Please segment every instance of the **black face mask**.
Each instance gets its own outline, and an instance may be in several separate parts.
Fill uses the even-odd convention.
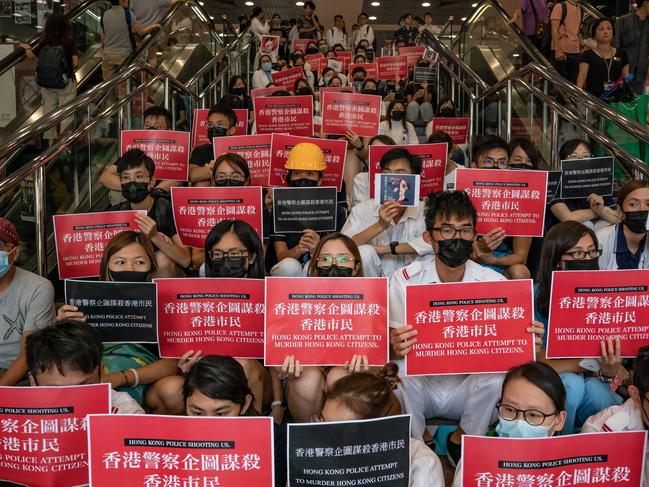
[[[246,93],[246,88],[244,87],[240,87],[238,88],[234,88],[232,89],[232,93],[238,96],[242,96],[243,95]]]
[[[112,281],[123,282],[146,282],[149,280],[149,276],[150,272],[130,271],[109,271],[110,276]]]
[[[451,118],[455,116],[455,112],[454,109],[450,108],[442,108],[439,113],[440,116],[443,117],[447,118]]]
[[[246,277],[249,269],[248,258],[244,257],[234,260],[225,257],[219,261],[212,261],[211,265],[212,267],[210,277],[233,278],[241,278]]]
[[[391,115],[392,120],[397,121],[401,121],[404,119],[405,113],[406,112],[402,111],[398,110],[400,111],[393,111]]]
[[[317,181],[309,179],[304,178],[300,178],[302,179],[291,180],[289,184],[290,187],[316,187],[318,183]]]
[[[149,189],[148,187],[149,183],[135,182],[131,182],[120,185],[122,189],[121,191],[124,198],[131,203],[139,203],[143,201],[149,194]]]
[[[245,181],[227,178],[226,179],[220,180],[215,180],[214,182],[214,186],[219,187],[243,186],[245,185]]]
[[[523,163],[519,164],[511,164],[511,162],[508,166],[509,169],[522,170],[528,169],[530,170],[533,168]]]
[[[378,95],[378,90],[376,89],[366,89],[362,91],[363,94],[374,95]]]
[[[645,210],[643,211],[629,211],[624,213],[624,218],[623,222],[626,227],[632,232],[636,234],[643,234],[647,232],[646,225],[649,212]]]
[[[310,89],[306,88],[300,88],[296,91],[296,95],[312,95]]]
[[[467,262],[473,250],[473,241],[460,238],[456,238],[448,240],[439,240],[437,256],[443,263],[452,268],[459,267]]]
[[[227,135],[227,129],[223,127],[208,127],[207,136],[211,143],[215,137],[222,137]]]
[[[334,264],[329,267],[317,267],[317,271],[318,277],[352,277],[353,272],[353,268],[342,267]]]
[[[600,270],[599,266],[598,259],[597,258],[593,259],[569,260],[563,261],[565,270],[577,271]]]
[[[318,48],[310,48],[306,50],[306,54],[309,55],[314,54],[318,54],[320,52]]]

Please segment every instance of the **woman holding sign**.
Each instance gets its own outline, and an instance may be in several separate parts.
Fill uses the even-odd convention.
[[[413,125],[405,120],[405,115],[406,111],[404,102],[400,100],[392,100],[388,106],[386,113],[387,117],[385,121],[381,122],[379,128],[379,133],[390,137],[399,145],[407,144],[416,145],[419,141]]]

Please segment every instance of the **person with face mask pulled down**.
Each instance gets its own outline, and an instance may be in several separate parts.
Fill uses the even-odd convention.
[[[271,269],[270,274],[274,276],[282,276],[286,277],[306,275],[309,261],[323,234],[310,229],[305,229],[302,234],[288,233],[289,234],[272,233],[269,239],[276,256],[277,262]],[[284,167],[288,170],[286,181],[289,187],[306,188],[312,188],[322,185],[323,174],[326,168],[325,156],[321,148],[312,143],[307,142],[297,144],[290,152]],[[344,224],[346,219],[344,208],[340,205],[336,205],[337,217],[336,230],[340,231]]]
[[[649,216],[649,182],[642,180],[633,180],[628,182],[619,190],[617,199],[618,211],[623,219],[621,223],[599,229],[596,233],[602,253],[599,259],[599,267],[605,270],[628,269],[649,269],[649,246],[647,236],[647,220]]]

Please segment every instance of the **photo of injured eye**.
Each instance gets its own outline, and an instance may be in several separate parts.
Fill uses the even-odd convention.
[[[391,201],[396,201],[402,206],[410,206],[415,207],[419,205],[420,179],[420,175],[410,174],[390,174],[380,173],[375,175],[375,193],[378,205]]]

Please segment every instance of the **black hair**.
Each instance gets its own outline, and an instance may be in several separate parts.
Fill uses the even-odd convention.
[[[233,357],[217,355],[209,355],[202,358],[191,367],[185,378],[182,389],[184,402],[197,390],[202,394],[212,399],[230,401],[243,407],[248,396],[252,396],[243,367]]]
[[[88,374],[98,369],[101,365],[103,349],[101,338],[93,327],[87,324],[72,320],[63,320],[32,333],[26,337],[25,350],[28,370],[35,380],[37,375],[55,367],[60,374],[64,375],[64,367],[73,370]]]
[[[334,21],[339,19],[342,20],[343,20],[343,16],[339,14],[338,14],[334,16]]]
[[[223,103],[218,104],[211,107],[208,113],[208,119],[213,114],[220,114],[226,117],[231,128],[236,126],[237,122],[237,117],[234,111]]]
[[[436,192],[431,192],[426,199],[425,208],[425,223],[427,232],[432,232],[438,218],[442,216],[448,220],[455,216],[457,219],[470,218],[475,228],[477,220],[477,213],[467,193],[463,191],[440,191]]]
[[[264,57],[268,58],[268,59],[272,64],[272,57],[268,54],[261,54],[259,58],[259,63],[261,64]]]
[[[422,166],[422,161],[420,157],[411,153],[406,149],[399,147],[387,151],[382,157],[380,161],[380,166],[382,170],[392,161],[400,159],[404,159],[408,161],[412,174],[421,174]]]
[[[565,411],[566,391],[562,381],[559,375],[553,368],[546,364],[541,362],[529,362],[511,369],[507,374],[502,385],[501,399],[504,395],[505,389],[510,381],[516,378],[523,378],[542,390],[552,401],[555,407],[555,412]]]
[[[159,106],[155,105],[148,108],[143,112],[143,116],[142,121],[149,117],[164,117],[167,123],[167,127],[170,128],[172,124],[172,116],[170,112],[166,108]]]
[[[441,130],[436,130],[431,133],[426,142],[430,144],[435,143],[447,143],[447,152],[450,153],[453,149],[453,140],[451,136],[447,133]]]
[[[368,17],[369,19],[369,15],[365,12],[362,12],[358,15],[357,19],[361,17],[362,16]]]
[[[63,44],[71,38],[71,33],[72,29],[68,20],[63,14],[56,12],[50,14],[47,18],[44,31],[45,37],[45,44],[52,46],[61,45]]]
[[[257,6],[253,8],[252,13],[252,18],[254,18],[260,15],[262,12],[263,11],[262,7]]]
[[[268,95],[271,96],[291,96],[291,93],[285,90],[278,90]]]
[[[375,79],[371,78],[366,78],[363,83],[362,88],[362,90],[365,90],[366,88],[367,83],[373,83],[376,87],[378,89],[379,84]]]
[[[247,86],[245,79],[242,76],[238,75],[233,75],[230,79],[229,81],[228,88],[231,93],[234,88],[234,85],[240,80]]]
[[[334,50],[337,48],[339,48],[343,50],[343,52],[345,48],[344,47],[341,43],[337,43],[332,46],[332,50],[336,51]]]
[[[304,84],[307,86],[302,88],[308,88],[310,96],[311,95],[313,95],[313,91],[310,86],[308,82],[305,78],[300,78],[295,81],[293,89],[296,93],[298,89],[298,84]]]
[[[358,66],[354,68],[351,74],[352,74],[352,78],[353,80],[353,76],[357,73],[362,73],[364,77],[367,76],[367,73],[365,69],[361,66]]]
[[[341,88],[343,85],[342,78],[336,74],[337,75],[332,76],[329,80],[328,86],[330,86],[332,81],[335,79],[338,79],[340,81],[341,85]]]
[[[396,143],[390,136],[384,135],[379,135],[372,137],[369,141],[368,146],[372,145],[375,140],[379,140],[381,142],[385,145],[396,145]]]
[[[389,128],[392,129],[392,113],[393,109],[396,104],[400,104],[403,106],[404,116],[402,121],[404,130],[407,130],[407,126],[409,123],[405,118],[406,102],[400,99],[393,99],[389,104],[386,110],[386,120],[387,118]]]
[[[615,32],[615,28],[614,23],[610,18],[606,17],[600,17],[602,18],[597,18],[593,20],[590,26],[589,30],[591,38],[594,38],[597,28],[604,22],[609,22],[611,25],[613,35]]]
[[[552,273],[557,270],[561,260],[562,255],[578,243],[579,240],[585,235],[590,235],[596,247],[598,247],[598,240],[596,235],[592,230],[581,223],[574,221],[565,221],[555,225],[548,231],[544,237],[537,277],[537,290],[535,302],[536,308],[541,315],[548,316],[552,276]]]
[[[649,392],[649,344],[638,349],[638,352],[633,363],[633,385],[638,388],[641,395],[644,396]]]
[[[259,236],[255,230],[246,222],[236,219],[231,220],[224,220],[215,225],[207,236],[205,243],[205,277],[212,277],[213,273],[213,263],[209,255],[214,245],[218,243],[226,233],[232,231],[244,245],[249,254],[255,254],[255,260],[249,267],[247,277],[254,279],[263,279],[265,274],[264,271],[264,258],[263,247]]]
[[[140,149],[135,148],[129,150],[120,157],[115,163],[118,175],[125,171],[125,170],[137,168],[144,164],[152,180],[155,172],[155,163],[149,156]]]
[[[532,165],[532,169],[538,169],[540,164],[541,159],[541,155],[536,146],[532,141],[527,138],[520,138],[511,140],[508,146],[508,152],[510,160],[513,152],[516,148],[520,147],[525,153],[529,158]]]
[[[492,150],[496,149],[500,149],[504,150],[509,155],[509,149],[508,145],[506,141],[500,137],[494,135],[490,135],[484,137],[476,146],[473,152],[473,162],[477,162],[480,156]]]
[[[312,10],[316,10],[316,7],[314,2],[309,0],[310,1],[305,2],[303,8],[309,7]]]
[[[248,182],[250,178],[250,172],[249,167],[245,159],[241,155],[234,153],[224,153],[219,156],[214,162],[212,172],[212,178],[214,178],[217,170],[221,163],[225,162],[235,169],[241,172],[241,173],[245,178]]]
[[[233,110],[235,109],[246,108],[247,104],[246,104],[245,100],[243,100],[238,96],[232,93],[227,93],[219,100],[218,104],[220,107],[224,107]]]
[[[559,151],[559,160],[566,160],[570,154],[572,154],[580,145],[585,145],[592,154],[592,149],[590,145],[587,141],[578,138],[574,138],[564,142]]]

